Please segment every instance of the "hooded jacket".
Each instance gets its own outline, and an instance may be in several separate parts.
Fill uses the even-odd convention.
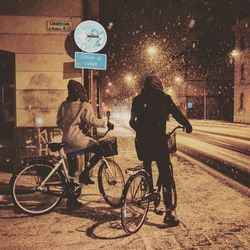
[[[96,141],[90,137],[85,135],[82,131],[82,129],[89,125],[96,127],[105,127],[105,121],[97,118],[93,109],[90,103],[86,101],[86,97],[84,87],[79,83],[73,80],[70,80],[68,86],[68,96],[66,100],[60,106],[57,113],[57,125],[63,132],[63,136],[62,140],[67,143],[64,147],[64,152],[68,153],[81,150],[93,145]]]
[[[145,80],[144,87],[139,95],[138,95],[133,99],[131,111],[130,125],[136,132],[136,140],[135,138],[136,149],[139,160],[157,160],[162,153],[166,153],[167,148],[166,139],[166,133],[167,119],[170,114],[181,124],[185,127],[192,130],[192,126],[173,102],[171,97],[163,92],[163,87],[158,77],[152,76],[148,76]]]

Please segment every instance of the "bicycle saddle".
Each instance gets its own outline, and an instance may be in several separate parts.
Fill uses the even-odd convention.
[[[51,143],[48,145],[49,149],[53,152],[59,151],[65,144],[64,142],[60,143]]]
[[[126,174],[131,174],[131,175],[136,173],[137,172],[141,170],[143,170],[143,166],[142,165],[138,165],[138,166],[131,168],[127,168],[125,171]]]

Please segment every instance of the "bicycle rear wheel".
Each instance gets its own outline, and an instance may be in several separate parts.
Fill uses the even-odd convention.
[[[134,175],[130,176],[125,186],[124,191],[122,197],[121,220],[124,231],[129,234],[136,233],[142,226],[145,220],[149,207],[149,179],[147,173],[140,171]]]
[[[60,201],[65,188],[65,180],[63,175],[61,171],[57,170],[45,183],[40,189],[41,184],[53,169],[51,165],[43,163],[34,163],[36,164],[29,165],[17,171],[12,180],[11,187],[11,191],[14,204],[18,207],[24,212],[31,215],[38,215],[46,213],[53,209]]]
[[[98,176],[98,183],[100,192],[103,196],[105,201],[112,207],[120,207],[121,205],[121,195],[124,188],[124,179],[122,171],[117,163],[111,159],[106,158],[102,163],[99,169]]]

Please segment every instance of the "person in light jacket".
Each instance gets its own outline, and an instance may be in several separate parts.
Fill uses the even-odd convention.
[[[142,161],[145,169],[150,174],[150,192],[153,192],[152,173],[151,165],[152,161],[156,161],[159,173],[159,180],[163,187],[163,196],[166,209],[166,215],[163,222],[170,226],[178,225],[178,221],[172,214],[172,206],[171,173],[169,163],[169,154],[166,139],[166,125],[167,119],[170,114],[181,124],[185,127],[187,133],[192,133],[192,126],[173,102],[171,96],[164,93],[162,83],[160,79],[154,75],[150,75],[145,78],[143,87],[141,93],[134,98],[132,103],[130,125],[136,132],[135,145],[138,159]]]
[[[63,101],[58,110],[57,115],[57,126],[62,130],[63,134],[62,140],[65,142],[64,150],[66,154],[69,167],[69,175],[72,180],[74,179],[77,168],[77,154],[85,154],[91,152],[95,155],[89,160],[79,178],[79,182],[85,184],[94,184],[94,182],[90,179],[89,174],[90,169],[100,160],[102,156],[100,151],[94,139],[84,134],[84,132],[88,126],[99,127],[105,128],[106,124],[104,120],[97,118],[93,109],[87,98],[87,92],[82,84],[76,81],[71,79],[68,83],[68,95],[65,101]],[[78,207],[82,204],[72,197],[67,200],[67,206]]]

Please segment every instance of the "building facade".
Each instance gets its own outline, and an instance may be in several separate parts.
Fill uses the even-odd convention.
[[[246,123],[250,123],[250,16],[236,24],[233,28],[235,32],[236,45],[235,49],[231,54],[233,60],[235,65],[234,86],[234,122]]]
[[[179,80],[173,78],[173,84],[170,88],[174,91],[167,91],[173,97],[183,113],[190,119],[203,119],[232,121],[233,107],[233,69],[225,56],[217,55],[216,51],[209,52],[211,56],[207,57],[207,53],[202,52],[197,48],[189,49],[189,52],[184,51],[184,56],[186,53],[186,59],[176,63],[183,66],[178,72],[183,72]]]
[[[81,21],[87,19],[87,9],[96,20],[99,14],[99,5],[97,0],[92,1],[80,0],[22,0],[24,1],[12,0],[8,1],[0,0],[0,90],[1,94],[0,99],[0,135],[1,149],[5,151],[5,156],[0,159],[1,166],[4,166],[15,158],[12,154],[18,158],[42,155],[48,153],[47,142],[60,132],[56,129],[56,115],[58,107],[65,98],[67,94],[67,84],[69,79],[74,79],[83,82],[84,74],[82,70],[74,68],[74,52],[79,50],[76,46],[74,41],[73,34],[74,30]]]

